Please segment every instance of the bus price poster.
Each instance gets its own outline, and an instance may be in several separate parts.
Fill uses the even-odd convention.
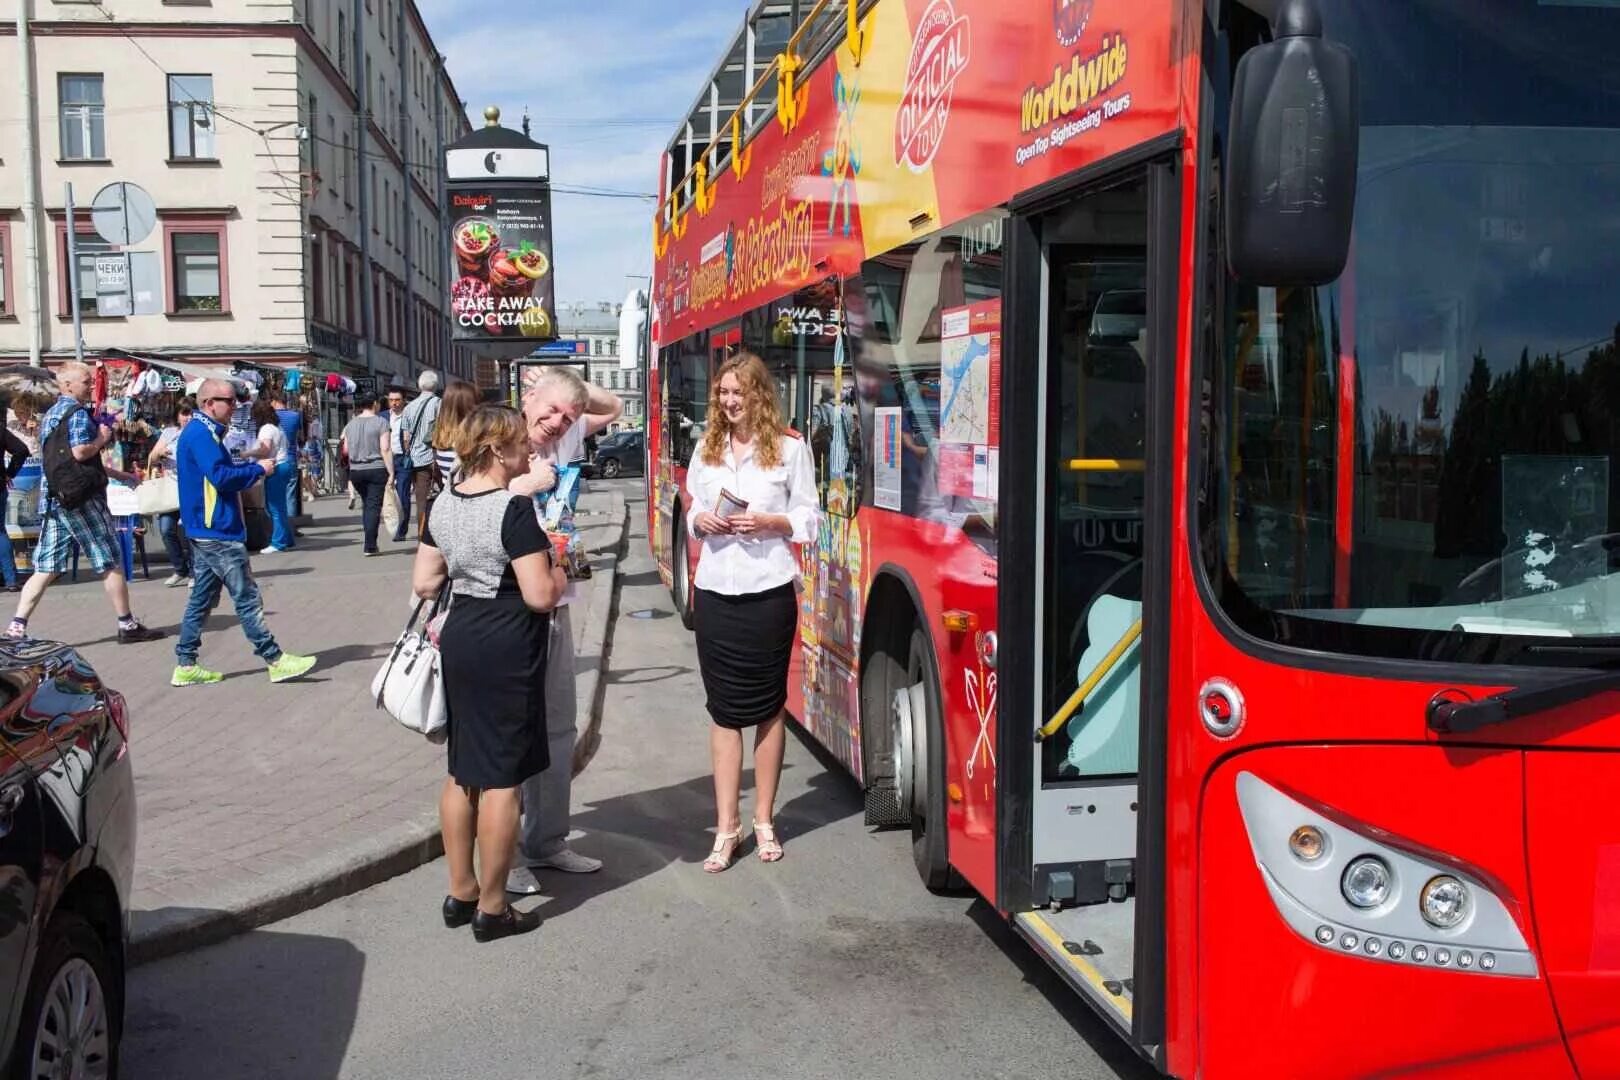
[[[1001,349],[1001,303],[999,299],[946,310],[942,313],[941,332],[940,442],[936,485],[941,495],[996,501],[998,492]]]
[[[901,409],[895,405],[874,408],[875,443],[874,470],[874,503],[878,508],[899,511],[903,507]]]

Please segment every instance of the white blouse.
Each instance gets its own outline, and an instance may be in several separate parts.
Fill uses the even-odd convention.
[[[755,465],[752,448],[740,462],[736,461],[728,439],[723,464],[709,465],[703,461],[701,441],[694,454],[685,483],[690,501],[686,522],[689,536],[698,537],[693,519],[703,511],[715,512],[723,489],[747,502],[750,513],[786,514],[792,525],[791,536],[742,536],[722,534],[704,535],[694,582],[697,588],[727,595],[743,595],[767,591],[799,579],[799,563],[791,546],[814,542],[818,534],[820,513],[811,452],[803,439],[784,433],[780,441],[781,464],[766,470]]]

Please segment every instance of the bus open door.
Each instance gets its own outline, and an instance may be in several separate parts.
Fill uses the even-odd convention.
[[[1164,690],[1172,455],[1165,444],[1174,402],[1176,171],[1169,161],[1081,179],[1070,191],[1017,212],[1008,256],[1017,308],[1003,390],[1005,415],[1037,417],[1035,424],[1011,426],[1003,453],[1002,692],[999,905],[1023,934],[1081,995],[1150,1057],[1163,1039],[1162,805]]]

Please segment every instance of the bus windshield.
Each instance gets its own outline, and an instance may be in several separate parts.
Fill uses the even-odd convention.
[[[1259,289],[1216,274],[1207,343],[1200,526],[1204,566],[1224,611],[1254,636],[1313,649],[1392,657],[1488,663],[1579,663],[1593,640],[1620,636],[1620,180],[1620,0],[1412,0],[1397,13],[1378,4],[1323,4],[1327,36],[1353,51],[1361,75],[1360,179],[1350,262],[1340,280],[1325,288]],[[1223,37],[1230,64],[1265,35],[1263,13],[1232,2]]]

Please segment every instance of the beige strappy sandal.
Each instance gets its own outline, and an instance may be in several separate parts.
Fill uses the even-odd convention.
[[[775,833],[773,824],[756,822],[752,825],[755,836],[759,859],[763,862],[772,863],[782,860],[784,854],[784,850]]]
[[[742,832],[740,828],[730,833],[717,833],[712,851],[703,864],[703,871],[712,874],[722,873],[733,865],[737,853],[741,845]]]

